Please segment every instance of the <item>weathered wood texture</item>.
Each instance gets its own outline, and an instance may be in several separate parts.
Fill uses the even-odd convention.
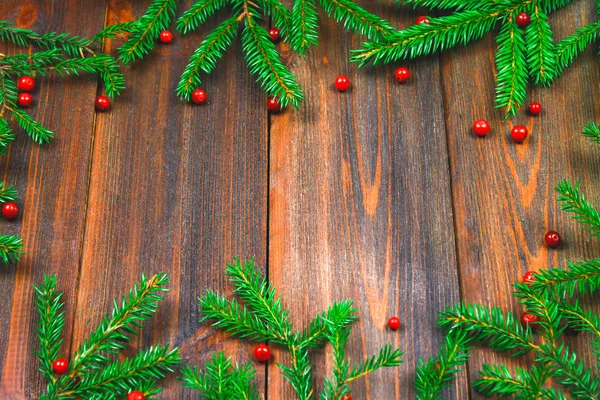
[[[94,100],[97,88],[97,79],[94,75],[63,79],[39,79],[34,93],[35,103],[29,110],[38,121],[56,132],[56,137],[52,144],[42,147],[37,145],[20,129],[16,130],[17,138],[2,161],[4,178],[8,184],[15,184],[21,197],[22,218],[12,222],[0,221],[0,232],[20,235],[24,241],[26,254],[18,265],[0,266],[0,295],[4,302],[0,310],[0,399],[32,399],[44,384],[37,370],[38,362],[33,353],[37,340],[34,327],[38,320],[33,301],[33,285],[41,282],[44,274],[58,274],[61,278],[61,286],[68,300],[66,309],[67,323],[65,332],[67,344],[72,333],[86,206],[88,170],[94,123]],[[15,21],[18,26],[41,31],[57,31],[89,36],[102,28],[106,1],[83,2],[72,0],[50,2],[29,0],[3,0],[0,5],[0,18]],[[16,49],[4,47],[10,53]]]
[[[310,51],[307,58],[293,58],[292,67],[306,91],[308,100],[299,111],[289,111],[271,118],[269,234],[269,271],[271,280],[280,291],[298,324],[305,327],[313,316],[336,300],[352,298],[360,308],[360,319],[351,336],[348,355],[355,362],[361,361],[389,342],[407,351],[401,368],[378,372],[353,384],[354,398],[369,399],[397,398],[406,399],[413,397],[414,367],[419,357],[426,357],[437,351],[440,335],[436,327],[436,310],[459,300],[459,293],[452,222],[451,193],[438,59],[434,57],[407,64],[415,73],[409,84],[401,85],[394,80],[393,72],[397,65],[359,71],[356,65],[348,63],[349,49],[358,47],[360,40],[320,13],[320,45]],[[391,20],[397,26],[405,26],[415,20],[416,13],[398,14],[395,6],[363,2],[365,6]],[[274,368],[269,368],[269,399],[293,399],[291,388]],[[332,372],[328,349],[316,357],[317,388],[321,387],[323,374]],[[354,85],[347,93],[338,93],[333,86],[335,76],[347,74]],[[448,398],[465,399],[466,380],[461,376]],[[403,324],[401,331],[393,332],[386,328],[387,317],[398,314]]]
[[[524,108],[514,120],[503,123],[504,111],[492,109],[495,65],[493,57],[494,35],[489,35],[482,41],[444,54],[441,62],[442,78],[451,170],[459,271],[463,300],[497,306],[520,315],[523,309],[512,296],[511,283],[520,280],[525,272],[565,265],[565,259],[576,260],[597,256],[598,240],[591,240],[558,206],[554,189],[562,178],[581,179],[583,189],[595,197],[599,170],[597,147],[578,135],[584,123],[597,117],[599,70],[595,51],[591,49],[550,88],[530,91],[528,101],[540,101],[545,109],[539,117],[528,116]],[[551,22],[558,40],[584,24],[597,20],[594,4],[587,2],[576,2],[552,16]],[[482,363],[524,365],[523,359],[513,360],[509,357],[479,348],[473,352],[469,366],[471,379],[477,379]],[[480,118],[488,119],[493,131],[484,139],[476,138],[469,129],[473,121]],[[530,136],[524,144],[514,144],[509,134],[514,123],[528,126]],[[563,234],[564,244],[554,250],[544,246],[544,233],[551,228]],[[584,359],[591,361],[592,357],[584,343],[590,340],[589,336],[582,334],[572,338],[574,349]],[[472,393],[472,398],[483,398],[478,394]]]

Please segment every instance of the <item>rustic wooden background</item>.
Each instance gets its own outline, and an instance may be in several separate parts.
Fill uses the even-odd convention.
[[[19,264],[0,267],[0,399],[32,399],[44,388],[33,353],[36,344],[33,287],[46,274],[57,274],[67,302],[64,351],[70,355],[110,308],[114,297],[123,294],[143,273],[169,272],[172,286],[159,312],[130,350],[159,341],[179,345],[185,362],[201,366],[210,352],[225,348],[241,362],[249,359],[253,344],[234,341],[198,321],[197,299],[205,289],[230,290],[222,270],[235,256],[255,257],[281,294],[299,328],[334,300],[351,298],[360,306],[360,319],[351,337],[350,356],[358,362],[387,342],[406,350],[402,367],[381,371],[353,385],[355,399],[413,398],[414,366],[419,358],[435,354],[442,336],[436,326],[436,312],[462,299],[520,312],[509,287],[527,271],[565,265],[565,259],[577,260],[597,254],[598,241],[590,239],[557,207],[554,185],[563,177],[578,179],[593,200],[600,174],[599,150],[576,134],[585,122],[594,119],[599,106],[597,49],[591,49],[549,89],[533,89],[528,98],[543,102],[544,114],[534,118],[523,112],[512,121],[502,122],[502,111],[494,109],[494,34],[466,47],[420,60],[361,70],[348,61],[349,49],[358,47],[362,39],[347,32],[321,13],[321,45],[302,59],[290,53],[284,44],[278,47],[305,89],[307,100],[301,109],[268,116],[265,97],[244,64],[239,41],[230,49],[215,73],[203,82],[210,100],[204,106],[193,106],[176,99],[173,89],[196,44],[224,15],[187,37],[176,36],[171,45],[158,45],[152,54],[126,70],[127,89],[108,113],[96,114],[93,100],[102,88],[95,76],[39,80],[32,114],[58,135],[51,145],[38,147],[21,132],[2,162],[4,179],[19,189],[23,214],[17,222],[0,222],[0,232],[21,235],[27,253]],[[39,31],[58,31],[90,36],[105,25],[135,19],[148,4],[140,0],[2,0],[0,17]],[[484,362],[517,364],[508,357],[477,348],[466,370],[443,396],[450,399],[481,398],[467,386]],[[593,1],[579,1],[551,16],[558,38],[597,18]],[[293,394],[273,364],[259,368],[259,384],[268,399],[290,399]],[[399,7],[393,2],[364,2],[367,8],[388,18],[397,28],[409,25],[421,12]],[[170,377],[165,384],[164,399],[196,398]],[[508,135],[513,122],[527,125],[532,134],[525,144],[515,145]],[[494,131],[482,140],[471,135],[471,122],[482,117],[490,121]],[[557,229],[566,241],[558,250],[547,250],[542,241],[547,229]],[[354,87],[347,93],[336,93],[332,83],[338,74],[348,74]],[[331,365],[324,351],[314,356],[318,381]],[[392,73],[401,64],[412,70],[410,83],[398,85]],[[583,334],[569,339],[584,359],[592,359]],[[404,324],[397,333],[386,330],[386,320],[397,314]],[[284,354],[275,350],[275,360],[286,362]]]

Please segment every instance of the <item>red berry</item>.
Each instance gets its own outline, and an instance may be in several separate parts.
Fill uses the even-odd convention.
[[[410,77],[410,73],[409,69],[404,67],[399,67],[395,72],[395,78],[398,82],[403,83],[407,81]]]
[[[269,347],[267,345],[263,344],[258,344],[254,349],[254,356],[258,362],[265,362],[269,360],[271,356],[271,351]]]
[[[345,395],[341,397],[340,396],[340,400],[353,400],[353,398],[351,394],[346,394],[348,395]]]
[[[526,127],[519,125],[515,125],[511,131],[511,135],[513,140],[518,143],[522,142],[526,139],[528,135],[528,131]]]
[[[538,316],[533,315],[526,312],[524,312],[520,319],[521,323],[525,328],[528,324],[531,328],[536,328],[540,319]]]
[[[20,93],[18,97],[18,104],[22,107],[28,107],[32,104],[33,98],[31,94],[26,92],[24,93]]]
[[[401,324],[399,318],[395,316],[394,316],[390,318],[389,317],[388,324],[387,322],[389,328],[393,330],[398,330]]]
[[[489,124],[486,120],[477,120],[473,125],[472,129],[476,135],[481,137],[485,136],[490,132],[491,128]]]
[[[282,108],[277,97],[269,97],[267,103],[267,107],[269,112],[273,113],[277,113],[282,111]]]
[[[528,109],[530,114],[534,115],[538,115],[541,113],[542,109],[542,107],[540,103],[538,102],[533,102],[529,105]]]
[[[68,373],[69,367],[68,361],[64,358],[59,358],[52,363],[52,368],[55,374],[59,375],[63,375],[67,373]]]
[[[438,363],[437,361],[433,368],[435,372],[439,371],[440,367],[441,369],[441,364],[438,360]]]
[[[205,91],[201,89],[195,89],[192,93],[191,97],[192,101],[196,104],[203,104],[206,100],[207,96]]]
[[[420,16],[416,19],[415,23],[418,24],[430,24],[430,21],[427,16]]]
[[[160,32],[159,39],[162,43],[167,44],[172,42],[173,38],[173,33],[167,30],[162,30],[164,31]]]
[[[530,15],[524,12],[522,12],[517,15],[516,20],[517,25],[521,28],[525,28],[530,24],[531,20]]]
[[[127,400],[145,400],[145,396],[142,392],[138,390],[133,390],[135,391],[131,391],[127,396]]]
[[[13,202],[7,202],[3,204],[2,209],[2,213],[4,217],[5,218],[9,220],[13,220],[17,218],[19,214],[19,208],[17,204]]]
[[[29,76],[22,76],[19,80],[17,86],[19,91],[24,92],[29,92],[34,89],[35,85],[35,81],[33,77]]]
[[[110,100],[107,96],[101,95],[96,98],[95,103],[96,109],[99,111],[106,111],[110,109],[111,105]]]
[[[535,277],[536,271],[529,271],[525,273],[523,277],[523,283],[527,284],[529,287],[531,284],[531,282],[537,281],[537,278]]]
[[[275,27],[273,28],[271,28],[268,32],[271,39],[271,41],[275,43],[279,41],[281,37],[280,34],[280,29]]]
[[[547,245],[552,248],[556,248],[560,243],[561,242],[561,238],[559,234],[554,231],[550,231],[545,234],[545,235],[544,239]]]
[[[341,75],[336,78],[335,82],[335,86],[338,91],[342,92],[347,91],[350,87],[350,81],[348,77],[344,75]]]

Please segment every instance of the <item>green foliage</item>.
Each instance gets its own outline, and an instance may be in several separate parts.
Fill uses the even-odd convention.
[[[259,342],[269,342],[283,346],[289,354],[292,365],[277,364],[286,380],[290,383],[299,399],[311,399],[315,398],[337,400],[343,395],[351,393],[349,383],[384,367],[394,367],[400,365],[402,352],[388,345],[383,347],[377,355],[351,367],[345,354],[352,325],[357,319],[353,303],[349,301],[336,302],[325,311],[316,316],[304,331],[294,331],[288,313],[275,290],[261,275],[254,265],[253,259],[242,264],[237,258],[235,263],[227,266],[226,274],[234,286],[234,293],[243,303],[209,291],[198,302],[203,315],[202,321],[211,320],[214,326],[224,330],[234,336]],[[253,373],[248,366],[232,366],[231,360],[220,354],[213,356],[213,360],[207,364],[205,372],[199,372],[197,368],[184,367],[182,380],[186,386],[200,391],[200,395],[208,399],[253,398],[255,390],[252,384]],[[333,376],[326,377],[323,391],[316,395],[312,381],[312,368],[309,351],[323,346],[329,342],[333,349]],[[241,392],[246,393],[246,397],[239,396]],[[215,392],[215,387],[221,388]]]
[[[164,274],[158,274],[149,279],[144,276],[119,303],[115,300],[113,312],[105,317],[98,328],[92,332],[75,353],[69,363],[69,372],[61,377],[52,371],[52,362],[61,357],[60,347],[62,343],[61,334],[65,324],[62,298],[62,294],[56,291],[56,277],[44,277],[44,283],[36,286],[36,303],[40,316],[38,331],[40,347],[36,353],[40,360],[40,369],[48,382],[48,387],[40,398],[45,399],[67,398],[119,398],[134,390],[140,390],[148,396],[155,395],[161,390],[156,387],[156,381],[165,377],[180,360],[178,348],[169,350],[169,345],[157,345],[141,351],[132,358],[115,358],[146,320],[158,310],[157,302],[162,300],[161,293],[167,290],[168,277]]]
[[[595,123],[591,122],[590,122],[585,125],[581,134],[586,137],[590,139],[592,142],[600,145],[600,128]]]
[[[556,59],[559,72],[561,72],[571,64],[575,58],[580,54],[592,43],[596,42],[600,33],[600,23],[594,23],[587,25],[560,41],[556,46]]]
[[[536,0],[528,10],[532,21],[525,31],[525,37],[527,60],[530,75],[534,83],[544,86],[549,86],[554,79],[557,71],[556,58],[552,31],[548,21],[548,16],[541,8],[542,0]]]
[[[497,71],[496,102],[499,107],[506,107],[507,117],[515,115],[520,107],[526,99],[526,92],[528,81],[528,76],[526,66],[525,41],[521,31],[511,16],[503,25],[497,39],[498,45],[498,49],[495,56]]]
[[[18,237],[13,235],[0,235],[0,260],[5,263],[14,263],[20,261],[19,255],[24,254],[22,250],[23,246],[22,240]],[[16,189],[12,186],[5,186],[5,182],[0,182],[0,205],[7,202],[18,200],[18,195]],[[2,128],[2,121],[6,124],[4,120],[0,119],[0,128]]]
[[[562,210],[573,214],[573,218],[585,226],[585,229],[591,231],[592,236],[600,236],[600,215],[590,202],[586,200],[584,195],[579,190],[579,182],[577,182],[573,185],[568,180],[564,180],[559,183],[556,190],[559,194],[558,200],[561,204]]]

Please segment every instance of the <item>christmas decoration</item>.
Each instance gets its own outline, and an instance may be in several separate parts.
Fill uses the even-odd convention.
[[[477,120],[473,125],[473,131],[476,135],[481,137],[485,136],[490,132],[491,128],[489,124],[486,120]]]
[[[545,234],[544,239],[545,243],[550,247],[552,248],[556,248],[560,243],[561,239],[560,235],[556,232],[554,231],[550,231]]]
[[[410,77],[410,72],[408,68],[403,67],[399,67],[395,72],[395,78],[398,82],[403,83],[407,81]]]
[[[165,30],[160,33],[159,38],[162,43],[167,44],[171,43],[173,39],[173,33],[167,30]]]
[[[269,347],[264,344],[260,344],[255,347],[253,352],[255,357],[257,361],[261,362],[265,362],[269,360],[271,356],[271,351]]]
[[[24,131],[36,142],[41,144],[48,143],[55,134],[44,127],[17,106],[26,107],[31,104],[32,97],[28,94],[35,86],[35,77],[44,75],[49,72],[54,72],[61,76],[84,73],[97,73],[103,81],[107,95],[112,97],[118,94],[124,87],[123,75],[119,71],[119,65],[111,56],[99,53],[96,49],[99,41],[76,36],[52,32],[40,34],[28,29],[14,27],[9,21],[0,21],[0,41],[11,43],[16,46],[35,49],[29,53],[8,55],[0,53],[0,154],[4,154],[8,145],[14,138],[8,121],[13,118]],[[25,92],[18,96],[17,91]]]
[[[505,107],[507,118],[515,115],[525,100],[527,86],[530,79],[537,84],[548,86],[560,74],[551,28],[548,22],[547,14],[566,5],[571,1],[557,0],[512,0],[493,2],[475,0],[405,0],[404,3],[441,10],[456,9],[452,14],[429,19],[429,23],[417,24],[365,43],[358,50],[354,50],[351,60],[363,66],[370,62],[377,64],[394,62],[400,59],[410,59],[444,50],[479,39],[492,30],[500,23],[501,28],[496,40],[498,47],[496,54],[497,73],[496,102],[498,107]],[[569,47],[569,52],[575,52]]]
[[[23,246],[22,240],[19,237],[11,235],[0,235],[0,260],[6,263],[16,262],[20,261],[19,255],[24,254],[22,250]],[[5,219],[13,220],[18,217],[19,209],[14,201],[18,199],[18,194],[13,186],[7,186],[2,182],[0,182],[0,204],[2,204],[2,213]],[[3,122],[6,123],[6,121],[0,120],[0,128]]]
[[[335,82],[335,86],[338,91],[343,92],[347,91],[350,87],[350,81],[348,77],[344,75],[341,75],[336,78]]]
[[[387,323],[389,328],[393,330],[395,330],[399,329],[400,325],[401,325],[400,320],[399,318],[394,316],[394,317],[389,318],[388,323]]]
[[[205,91],[201,89],[196,89],[192,92],[191,99],[195,104],[203,104],[206,100],[207,96]]]
[[[512,140],[518,143],[522,142],[526,139],[528,135],[528,131],[526,127],[521,125],[517,125],[512,128],[511,133]]]
[[[105,111],[109,110],[111,105],[110,100],[107,96],[101,95],[96,98],[95,102],[95,106],[97,110],[101,111]]]
[[[303,400],[320,398],[334,400],[351,393],[349,383],[383,367],[394,367],[400,365],[402,352],[389,345],[382,348],[377,355],[351,368],[346,356],[346,349],[352,324],[357,320],[353,303],[349,301],[336,302],[325,311],[315,317],[307,328],[301,331],[293,331],[289,316],[275,290],[260,274],[252,260],[242,264],[237,258],[235,263],[228,266],[226,273],[234,286],[234,293],[243,303],[211,291],[207,292],[199,301],[203,321],[212,320],[214,327],[219,328],[234,336],[252,341],[263,342],[281,346],[291,354],[291,366],[277,364],[286,380],[292,385],[298,399]],[[256,390],[252,382],[254,373],[249,366],[233,366],[230,360],[221,354],[213,356],[213,361],[206,366],[206,372],[187,366],[182,371],[184,385],[200,391],[200,395],[208,399],[225,398],[257,398]],[[309,350],[323,347],[327,343],[332,344],[333,376],[325,378],[323,392],[318,395],[313,388]]]
[[[479,373],[481,377],[473,383],[474,388],[485,395],[527,399],[568,399],[562,388],[574,399],[600,399],[600,382],[595,369],[588,368],[562,338],[565,330],[585,331],[592,335],[592,353],[600,355],[600,315],[584,308],[579,303],[578,297],[596,292],[600,286],[600,258],[572,263],[568,262],[568,270],[559,268],[537,271],[534,279],[514,284],[514,295],[527,311],[519,319],[515,314],[498,308],[466,303],[457,304],[441,313],[439,323],[447,332],[446,340],[438,355],[427,362],[422,361],[417,370],[416,386],[418,399],[438,399],[442,388],[449,387],[453,376],[467,360],[471,342],[477,342],[499,352],[510,352],[516,357],[532,353],[530,368],[512,371],[506,366],[484,365]],[[570,213],[594,235],[600,235],[600,215],[579,191],[579,184],[564,180],[557,185],[558,199],[563,210]],[[595,139],[595,124],[587,124],[585,135]],[[549,385],[548,380],[553,380],[563,387]],[[435,368],[437,361],[441,367]]]
[[[120,302],[115,301],[112,314],[106,316],[98,327],[80,346],[69,361],[62,357],[60,351],[62,343],[61,334],[65,324],[62,296],[56,289],[56,277],[45,276],[43,283],[35,287],[36,294],[35,301],[40,317],[38,332],[40,346],[36,353],[40,361],[39,369],[48,382],[47,388],[40,398],[45,399],[72,398],[121,398],[125,397],[137,399],[155,395],[161,391],[156,381],[163,378],[180,360],[178,349],[169,350],[169,346],[157,345],[141,352],[131,358],[117,357],[131,337],[158,308],[157,304],[162,298],[161,293],[167,290],[168,277],[164,274],[159,274],[147,279],[143,275],[141,279]],[[137,396],[133,393],[141,393],[142,397]]]

